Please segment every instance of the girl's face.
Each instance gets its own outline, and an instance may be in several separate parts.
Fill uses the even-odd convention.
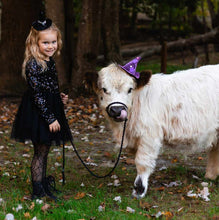
[[[49,61],[49,57],[53,56],[57,49],[57,35],[56,31],[52,30],[44,30],[39,32],[39,37],[38,44],[40,53],[45,56],[45,60]]]

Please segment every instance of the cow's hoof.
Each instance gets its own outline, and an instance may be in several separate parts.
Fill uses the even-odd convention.
[[[143,198],[145,196],[146,192],[146,190],[142,183],[142,182],[141,178],[138,178],[136,182],[135,180],[134,187],[134,189],[132,195],[134,197],[138,199]]]
[[[214,180],[217,178],[217,174],[209,172],[208,171],[205,175],[206,180],[207,179]]]

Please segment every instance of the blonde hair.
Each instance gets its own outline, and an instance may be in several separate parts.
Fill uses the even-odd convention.
[[[29,34],[26,40],[25,48],[24,59],[22,66],[22,76],[26,79],[25,69],[26,67],[27,62],[31,59],[34,58],[38,64],[42,67],[43,71],[47,68],[46,62],[44,60],[44,56],[40,53],[38,43],[39,39],[39,35],[40,31],[35,30],[32,26]],[[49,28],[45,29],[47,30],[51,30],[56,31],[57,35],[57,49],[55,54],[53,55],[59,55],[62,47],[62,44],[61,33],[57,26],[53,23],[52,24]]]

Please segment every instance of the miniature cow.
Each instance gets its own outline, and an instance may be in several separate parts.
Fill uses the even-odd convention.
[[[133,77],[117,64],[112,64],[102,69],[97,73],[87,73],[86,78],[87,85],[91,85],[99,98],[100,107],[103,109],[103,113],[108,120],[118,145],[121,142],[123,127],[122,121],[128,119],[125,135],[124,145],[128,148],[134,149],[135,155],[135,162],[137,171],[137,175],[134,184],[133,196],[140,198],[144,197],[147,191],[148,185],[148,178],[153,171],[156,165],[156,160],[162,146],[169,146],[176,148],[176,153],[181,149],[185,152],[208,151],[208,161],[205,178],[214,179],[219,175],[219,65],[210,65],[182,71],[178,71],[170,75],[158,74],[151,75],[150,71],[142,71],[139,78]]]

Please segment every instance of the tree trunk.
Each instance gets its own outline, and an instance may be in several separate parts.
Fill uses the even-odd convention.
[[[213,4],[211,0],[207,0],[209,10],[211,18],[212,29],[213,28],[215,28],[219,26],[219,7],[217,12],[216,12]],[[217,42],[216,41],[214,45],[215,51],[217,51],[218,53],[219,49],[219,40]]]
[[[207,0],[209,10],[211,17],[211,19],[212,27],[215,28],[219,26],[219,7],[216,13],[212,0],[211,2],[211,0]]]
[[[210,60],[209,61],[209,56],[208,45],[206,44],[204,44],[205,58],[205,64],[208,64]],[[201,0],[201,4],[202,14],[202,18],[204,26],[207,27],[206,21],[204,13],[204,0]],[[204,33],[206,33],[206,29],[205,27]]]
[[[101,10],[102,4],[102,0],[83,0],[82,9],[82,13],[80,21],[78,37],[76,57],[75,59],[76,61],[75,65],[72,71],[72,78],[71,95],[76,96],[80,90],[84,76],[85,72],[96,71],[96,64],[99,46],[100,32]]]
[[[119,1],[117,0],[105,0],[103,6],[102,27],[102,36],[104,51],[104,55],[106,63],[107,62],[112,61],[121,62],[120,47],[119,24]]]
[[[129,33],[133,35],[133,37],[136,37],[137,31],[137,18],[138,10],[137,8],[138,4],[138,0],[132,0],[132,9],[131,24],[131,29],[133,32],[134,33]]]
[[[25,42],[27,36],[30,30],[31,24],[36,18],[39,12],[39,8],[41,4],[36,0],[27,1],[25,0],[13,1],[15,0],[2,0],[2,17],[1,21],[2,21],[1,31],[0,54],[0,90],[4,90],[12,84],[13,90],[12,92],[16,93],[20,84],[19,85],[18,80],[21,80],[21,68],[24,56]],[[14,87],[13,84],[18,85]]]
[[[74,36],[75,26],[75,18],[73,9],[74,7],[74,0],[66,0],[64,1],[65,13],[65,58],[66,71],[68,84],[70,84],[71,78],[71,72],[73,67],[74,61],[74,56],[76,49],[76,44]]]
[[[60,30],[62,35],[63,47],[63,48],[60,55],[55,57],[57,70],[59,78],[59,82],[62,88],[66,83],[67,85],[67,78],[65,66],[64,61],[64,57],[66,46],[64,43],[65,35],[65,22],[64,5],[64,1],[56,0],[47,0],[45,1],[46,15],[47,17],[52,19],[52,20],[57,26]]]

